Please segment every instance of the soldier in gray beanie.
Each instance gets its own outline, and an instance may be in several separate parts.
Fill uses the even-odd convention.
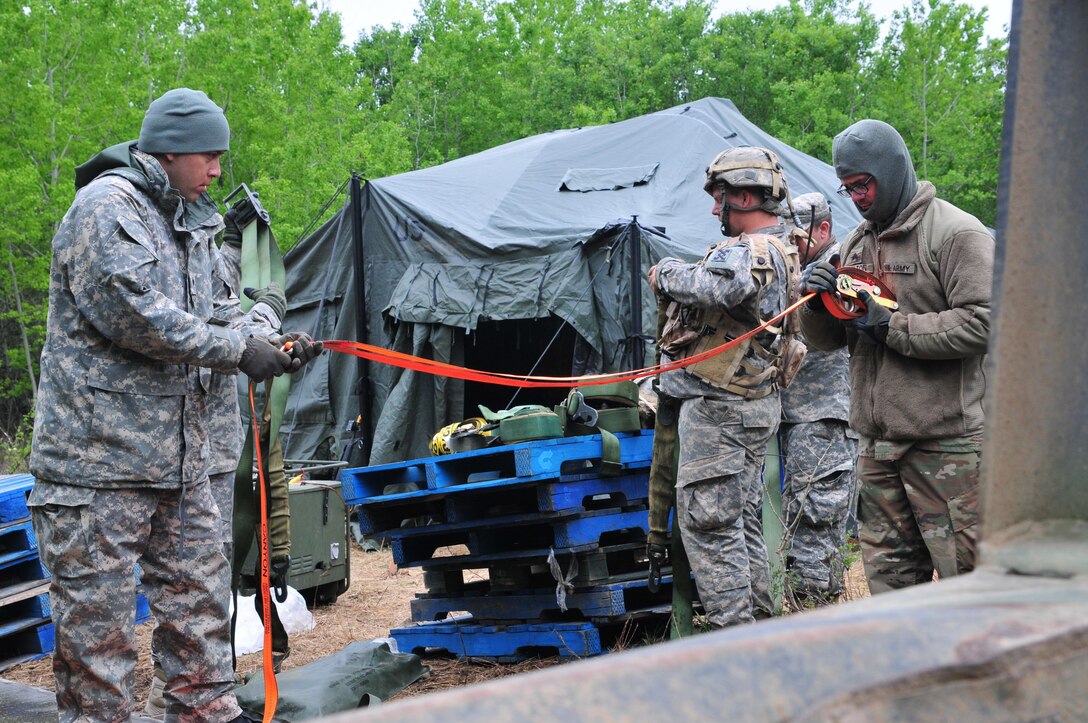
[[[150,104],[144,118],[137,146],[141,151],[151,154],[181,153],[224,152],[229,150],[230,129],[223,110],[209,99],[203,91],[179,88],[168,91]]]
[[[222,111],[197,90],[175,89],[151,104],[138,142],[113,146],[79,168],[76,197],[53,236],[48,315],[30,463],[36,482],[29,501],[41,559],[51,573],[50,593],[56,640],[53,666],[59,720],[129,720],[133,712],[135,565],[157,626],[154,635],[164,672],[166,720],[228,721],[242,718],[233,690],[228,606],[230,598],[229,566],[222,549],[221,522],[209,483],[209,401],[212,370],[260,381],[297,369],[311,357],[291,357],[275,342],[240,327],[241,306],[222,278],[222,259],[213,239],[225,225],[206,189],[220,175],[219,158],[229,145],[229,129]]]
[[[841,264],[871,272],[899,304],[894,309],[878,303],[864,289],[857,294],[866,309],[859,319],[843,320],[829,314],[822,304],[807,304],[801,311],[801,326],[810,347],[827,350],[849,348],[851,393],[850,426],[860,437],[856,473],[861,485],[858,513],[862,554],[872,594],[932,581],[934,570],[943,578],[972,570],[975,563],[978,510],[977,497],[983,421],[984,366],[990,330],[994,240],[979,220],[938,197],[932,183],[917,180],[906,145],[897,130],[880,121],[863,119],[836,135],[833,145],[833,161],[841,183],[840,194],[851,199],[865,218],[842,243]],[[835,289],[838,258],[812,264],[802,277],[802,292],[825,292]]]

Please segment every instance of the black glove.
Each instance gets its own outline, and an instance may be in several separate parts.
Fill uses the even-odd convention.
[[[236,204],[228,210],[224,216],[224,220],[225,226],[222,239],[223,244],[240,249],[242,244],[242,233],[239,221],[243,215],[240,204]]]
[[[270,282],[268,287],[257,289],[248,287],[243,290],[244,294],[255,302],[261,302],[267,304],[273,311],[281,322],[285,315],[286,311],[286,297],[281,287],[275,282]]]
[[[661,580],[661,568],[667,562],[668,555],[666,546],[649,542],[647,546],[647,554],[649,565],[647,580],[647,588],[651,593],[655,593],[659,588]]]
[[[289,332],[274,339],[273,343],[282,348],[287,344],[291,344],[289,351],[292,361],[289,371],[293,373],[319,355],[324,349],[322,342],[313,340],[309,335],[303,332]]]
[[[890,320],[892,315],[887,308],[877,303],[868,291],[859,288],[858,292],[858,299],[865,304],[865,315],[852,322],[855,328],[866,335],[874,341],[880,343],[885,343],[888,333]]]
[[[223,243],[240,248],[242,243],[242,229],[250,223],[257,215],[256,210],[248,198],[243,198],[231,207],[224,216],[225,229],[223,235]]]
[[[836,254],[827,261],[815,262],[804,269],[801,280],[801,294],[835,291],[836,287],[836,281],[839,274],[838,269],[839,256]]]
[[[836,254],[827,261],[816,262],[806,267],[802,274],[801,283],[801,295],[812,293],[833,292],[836,288],[836,282],[839,274],[837,267],[840,257]],[[817,296],[808,301],[808,307],[813,310],[827,311]]]
[[[252,381],[261,382],[289,371],[293,361],[291,356],[284,352],[277,346],[264,339],[256,337],[247,337],[245,349],[238,364],[239,370],[249,376]]]
[[[270,561],[270,585],[274,591],[277,602],[283,603],[287,600],[288,576],[291,560],[289,555],[273,557]]]

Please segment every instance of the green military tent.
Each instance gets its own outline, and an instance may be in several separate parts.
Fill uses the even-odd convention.
[[[665,255],[694,260],[722,235],[703,186],[707,164],[721,149],[741,145],[767,146],[781,157],[793,194],[819,190],[831,199],[839,235],[861,220],[853,206],[833,193],[839,184],[830,166],[781,143],[748,121],[729,100],[708,98],[609,125],[560,130],[530,137],[434,167],[352,185],[341,211],[286,254],[290,306],[284,328],[310,331],[316,338],[354,340],[481,370],[558,375],[633,369],[652,363],[657,304],[646,283],[647,268]],[[500,410],[513,403],[557,403],[566,395],[560,390],[516,390],[426,375],[327,352],[295,377],[281,433],[289,459],[338,459],[351,436],[350,422],[362,418],[352,465],[388,463],[427,455],[429,439],[440,426],[478,414],[478,403]]]

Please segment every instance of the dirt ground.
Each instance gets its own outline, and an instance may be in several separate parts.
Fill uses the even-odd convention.
[[[410,621],[410,601],[415,594],[424,590],[422,571],[417,568],[397,569],[388,550],[366,553],[353,543],[351,555],[351,585],[335,604],[313,608],[317,626],[311,631],[290,636],[291,653],[283,665],[285,670],[308,663],[340,650],[351,642],[387,637],[389,629]],[[430,675],[416,682],[396,696],[394,700],[522,673],[557,664],[559,659],[529,660],[514,664],[499,664],[482,661],[465,661],[429,658],[424,661],[431,669]],[[50,656],[14,667],[0,675],[6,680],[52,690],[53,680]],[[151,623],[138,626],[137,640],[140,653],[136,691],[138,701],[145,701],[150,682],[150,645]],[[869,595],[860,561],[848,568],[843,601],[863,598]],[[261,669],[261,654],[255,653],[239,657],[239,673],[244,675]]]

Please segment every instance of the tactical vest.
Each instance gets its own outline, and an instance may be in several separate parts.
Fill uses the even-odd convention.
[[[805,345],[797,338],[799,324],[794,314],[790,314],[778,325],[768,326],[765,331],[783,338],[778,350],[773,352],[774,341],[765,346],[753,336],[723,352],[685,368],[688,373],[713,386],[752,399],[764,397],[789,384],[800,367],[806,353]],[[715,348],[750,331],[748,324],[733,318],[727,309],[694,307],[671,302],[667,311],[667,319],[660,343],[662,350],[674,359],[680,360]],[[782,256],[786,271],[787,305],[799,299],[799,273],[796,247],[782,243],[777,237],[767,234],[742,235],[711,247],[699,264],[704,264],[717,249],[746,241],[751,250],[751,273],[758,289],[755,301],[755,307],[758,323],[763,292],[774,279],[775,270],[769,249],[772,245]],[[748,354],[750,350],[755,357],[767,361],[762,367]]]

